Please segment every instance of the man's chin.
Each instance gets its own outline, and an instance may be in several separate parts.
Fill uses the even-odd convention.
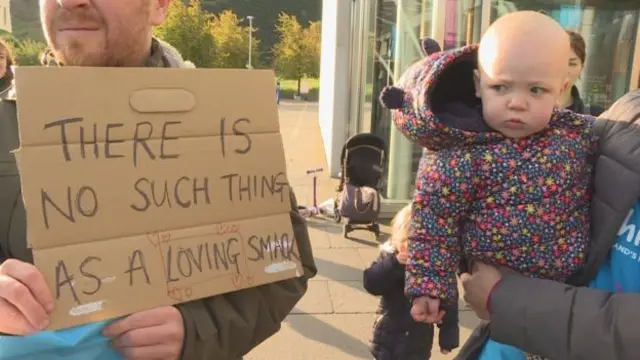
[[[56,54],[60,62],[66,66],[103,66],[104,58],[101,52],[75,51],[64,51]]]

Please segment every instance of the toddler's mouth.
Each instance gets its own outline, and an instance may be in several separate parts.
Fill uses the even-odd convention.
[[[524,126],[524,122],[522,120],[518,119],[508,119],[506,123],[508,127],[518,128],[522,127],[523,124]]]

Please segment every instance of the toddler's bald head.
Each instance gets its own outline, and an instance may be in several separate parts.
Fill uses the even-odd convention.
[[[478,53],[478,69],[475,74],[476,86],[476,95],[481,98],[483,106],[483,116],[488,125],[509,137],[523,137],[540,131],[548,125],[554,107],[558,105],[560,97],[568,84],[570,49],[569,37],[563,28],[551,18],[541,13],[530,11],[523,11],[504,15],[494,22],[482,37]]]
[[[517,63],[539,68],[544,67],[556,73],[560,77],[566,78],[568,74],[568,60],[570,56],[570,41],[566,32],[556,21],[544,14],[532,11],[521,11],[508,14],[501,17],[492,24],[481,39],[479,51],[479,65],[489,76],[495,71],[495,67]]]

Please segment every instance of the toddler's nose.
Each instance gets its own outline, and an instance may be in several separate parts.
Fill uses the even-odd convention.
[[[508,103],[508,108],[512,110],[519,111],[526,110],[527,105],[527,101],[526,100],[523,96],[516,95],[512,97],[511,98]]]

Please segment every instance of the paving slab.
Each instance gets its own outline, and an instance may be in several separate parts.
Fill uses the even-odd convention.
[[[279,333],[266,341],[244,358],[248,360],[336,360],[371,359],[367,344],[371,333],[371,327],[375,316],[371,314],[359,314],[299,315],[291,315],[285,320]]]
[[[368,294],[364,288],[361,281],[345,281],[339,282],[333,281],[329,281],[328,284],[329,293],[333,307],[335,313],[343,313],[347,314],[362,313],[375,313],[379,300],[375,297]]]
[[[356,249],[343,248],[345,249],[320,249],[314,250],[314,255],[318,271],[317,276],[312,280],[352,281],[361,281],[364,268],[364,263]]]
[[[306,294],[299,302],[291,313],[304,314],[330,314],[334,313],[333,303],[330,295],[328,281],[310,281],[308,285],[308,289]]]

